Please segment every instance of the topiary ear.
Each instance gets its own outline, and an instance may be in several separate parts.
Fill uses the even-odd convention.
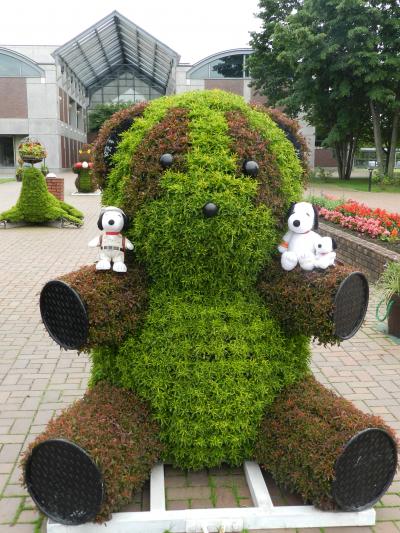
[[[337,243],[335,239],[333,237],[332,240],[332,249],[335,250],[337,249]]]
[[[313,205],[312,205],[314,212],[314,224],[313,229],[318,230],[319,226],[319,212],[317,206]]]
[[[123,231],[127,230],[128,229],[129,221],[129,220],[126,214],[122,212],[123,220],[124,220],[124,224],[122,230]]]
[[[97,222],[97,225],[100,230],[103,230],[102,219],[104,213],[102,212],[101,211],[99,218]]]
[[[288,209],[286,217],[287,219],[293,214],[296,203],[297,202],[291,202],[289,209]]]

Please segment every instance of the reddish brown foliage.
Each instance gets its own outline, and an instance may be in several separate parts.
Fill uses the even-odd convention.
[[[118,135],[129,128],[134,119],[141,116],[148,104],[148,102],[141,102],[128,108],[123,109],[117,112],[108,120],[103,124],[97,136],[93,149],[93,167],[94,179],[97,185],[100,189],[104,189],[106,183],[107,175],[110,169],[107,163],[104,159],[104,150],[107,140],[113,132],[117,132]]]
[[[163,120],[156,124],[145,136],[132,157],[132,178],[125,190],[124,204],[122,207],[127,215],[132,216],[140,205],[147,199],[157,198],[159,191],[159,179],[164,171],[160,164],[160,157],[166,153],[173,154],[172,171],[186,172],[186,160],[185,155],[189,149],[188,126],[188,110],[180,108],[171,108]]]
[[[258,289],[264,298],[268,306],[289,334],[302,334],[315,337],[323,344],[338,343],[339,339],[334,335],[335,325],[332,318],[334,307],[334,299],[340,283],[352,272],[348,267],[337,265],[324,270],[316,270],[309,272],[302,270],[298,267],[289,272],[283,270],[279,259],[277,258],[264,269],[259,278]]]
[[[250,126],[246,117],[239,111],[232,111],[226,113],[229,135],[232,139],[231,150],[237,154],[238,158],[238,163],[236,173],[238,177],[243,175],[242,165],[247,160],[253,160],[257,162],[259,166],[259,172],[257,178],[259,185],[257,195],[255,199],[256,205],[263,204],[271,208],[273,212],[283,226],[286,207],[286,203],[282,192],[280,172],[275,157],[271,152],[269,148],[269,142],[264,140],[259,132],[254,129]]]
[[[152,421],[148,406],[132,392],[102,382],[86,393],[83,399],[77,401],[58,416],[50,421],[45,431],[29,446],[22,459],[22,466],[24,466],[33,448],[45,440],[62,438],[75,443],[87,451],[101,469],[105,486],[105,500],[95,520],[101,522],[109,519],[111,514],[130,502],[133,492],[140,488],[148,478],[152,467],[159,458],[162,448],[158,438],[159,429],[156,423]]]
[[[310,376],[304,380],[284,390],[275,400],[263,419],[256,448],[255,459],[267,470],[272,473],[277,483],[302,496],[304,501],[312,503],[323,509],[331,509],[336,506],[331,494],[331,485],[335,475],[335,463],[347,442],[360,431],[369,428],[380,428],[385,430],[396,440],[394,433],[381,418],[362,413],[350,402],[329,391]]]
[[[87,309],[89,320],[89,334],[87,342],[81,349],[86,352],[96,346],[117,346],[129,335],[134,333],[147,308],[147,291],[148,281],[144,269],[128,256],[126,260],[129,271],[125,274],[119,274],[112,271],[96,271],[94,265],[84,267],[77,271],[68,274],[60,278],[76,290],[80,295]]]
[[[289,117],[279,109],[257,105],[253,105],[258,110],[267,113],[271,118],[284,132],[287,138],[293,145],[296,151],[298,152],[304,172],[303,173],[303,181],[305,184],[310,171],[308,161],[309,149],[306,140],[300,132],[300,125],[298,121]]]

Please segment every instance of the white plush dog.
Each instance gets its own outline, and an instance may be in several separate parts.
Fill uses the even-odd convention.
[[[91,247],[100,246],[99,259],[96,265],[96,270],[109,270],[111,267],[112,262],[114,272],[126,272],[127,268],[124,262],[124,255],[125,249],[133,250],[133,245],[126,237],[122,236],[120,232],[126,228],[127,224],[127,218],[124,212],[117,207],[109,206],[101,210],[97,225],[100,230],[105,232],[91,240],[88,244]]]
[[[336,242],[332,238],[325,236],[327,237],[321,237],[316,241],[315,248],[315,267],[325,269],[334,264],[336,256],[336,252],[334,251],[336,248]]]
[[[281,260],[282,268],[287,271],[293,270],[298,263],[302,269],[309,271],[313,270],[315,259],[315,248],[316,242],[320,239],[319,235],[311,230],[318,229],[318,213],[317,208],[307,202],[292,203],[288,215],[288,225],[289,231],[284,235],[283,240],[277,249],[282,253]]]

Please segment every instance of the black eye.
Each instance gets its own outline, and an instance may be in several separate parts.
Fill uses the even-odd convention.
[[[243,167],[243,172],[247,175],[254,177],[258,176],[259,166],[256,161],[249,160],[244,162]]]
[[[309,217],[312,216],[308,213],[305,214]]]
[[[321,248],[323,246],[320,244],[318,244],[318,248]]]
[[[171,167],[171,166],[173,162],[173,158],[172,154],[168,153],[164,153],[160,158],[160,160],[159,160],[162,167],[164,169]]]

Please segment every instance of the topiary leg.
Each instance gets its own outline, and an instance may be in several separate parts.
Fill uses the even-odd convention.
[[[75,525],[92,520],[101,522],[109,518],[111,513],[116,511],[131,501],[132,495],[149,477],[151,468],[157,461],[161,452],[157,425],[152,421],[148,407],[132,392],[101,382],[87,392],[84,397],[62,412],[60,416],[51,420],[46,429],[29,447],[23,458],[24,480],[30,495],[43,513],[60,523]]]
[[[397,465],[397,445],[393,431],[384,422],[381,418],[362,413],[351,402],[339,397],[324,387],[310,376],[296,385],[284,390],[275,400],[262,421],[255,454],[255,458],[266,470],[270,471],[278,483],[292,491],[301,495],[304,500],[324,509],[340,508],[344,510],[360,510],[372,506],[388,488],[394,476]]]

